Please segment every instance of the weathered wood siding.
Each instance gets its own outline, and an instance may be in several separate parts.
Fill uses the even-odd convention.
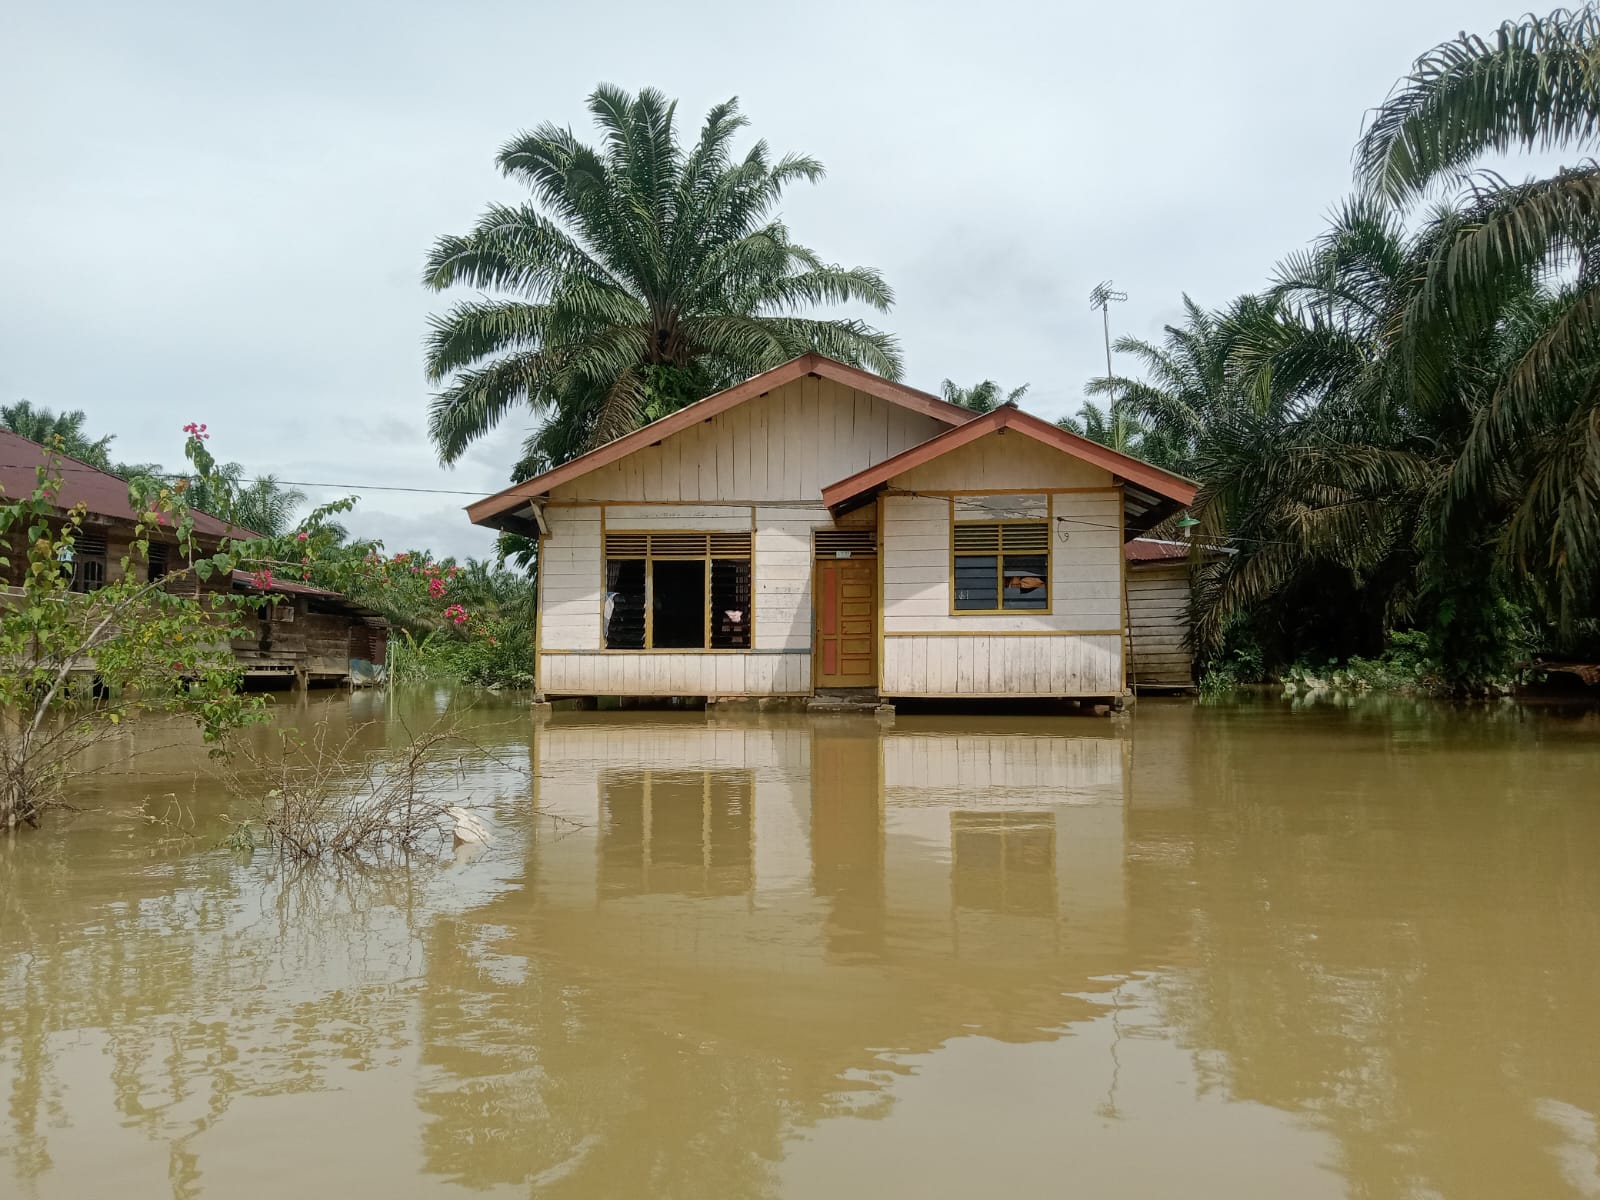
[[[541,690],[554,696],[747,696],[808,694],[810,690],[810,649],[796,655],[728,652],[600,652],[588,654],[545,653],[540,656]]]
[[[988,437],[891,481],[890,493],[882,497],[883,659],[881,692],[889,696],[1110,696],[1123,690],[1121,494],[1107,471],[1025,439],[1001,435]],[[952,510],[970,503],[965,493],[984,490],[1027,495],[1032,488],[1044,494],[1051,525],[1050,611],[980,614],[952,612]]]
[[[1129,565],[1127,578],[1130,625],[1130,683],[1138,687],[1169,688],[1186,688],[1193,685],[1191,653],[1184,643],[1188,630],[1189,568],[1186,562]]]
[[[545,514],[552,534],[542,542],[539,686],[548,695],[785,695],[811,692],[813,529],[836,524],[819,499],[822,487],[883,460],[948,428],[942,423],[826,380],[806,378],[784,386],[553,491]],[[603,533],[627,531],[753,531],[753,636],[751,653],[712,651],[672,653],[604,650],[603,643]],[[853,514],[846,524],[875,521],[875,509]]]
[[[882,693],[887,696],[967,696],[989,698],[1046,697],[1110,697],[1122,691],[1120,636],[1046,635],[1032,637],[974,634],[885,637]]]
[[[807,376],[712,418],[557,489],[551,499],[670,502],[719,501],[776,501],[819,502],[822,488],[930,438],[949,427],[941,422],[827,380]]]
[[[247,671],[267,672],[305,670],[312,678],[343,679],[349,675],[353,643],[359,640],[359,649],[369,653],[373,644],[365,622],[348,614],[314,611],[311,603],[303,597],[284,596],[275,603],[245,617],[244,626],[252,631],[249,636],[230,642],[235,657]],[[292,611],[293,620],[283,619]]]

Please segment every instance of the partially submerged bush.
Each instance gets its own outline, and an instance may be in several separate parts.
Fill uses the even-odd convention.
[[[327,723],[318,723],[308,740],[292,729],[280,732],[278,755],[247,751],[238,756],[250,769],[232,775],[232,790],[249,798],[254,816],[229,839],[230,846],[242,848],[263,842],[285,856],[302,860],[341,859],[375,862],[391,861],[416,851],[438,850],[450,845],[460,803],[456,773],[448,763],[470,748],[450,726],[435,727],[389,753],[372,754],[365,744],[366,725],[355,727],[341,739],[331,737]]]

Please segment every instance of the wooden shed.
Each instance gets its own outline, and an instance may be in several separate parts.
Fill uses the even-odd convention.
[[[236,593],[270,595],[273,601],[257,610],[252,633],[229,643],[250,680],[269,685],[274,682],[299,686],[340,685],[369,681],[382,674],[367,668],[384,666],[387,653],[388,620],[376,611],[354,603],[342,594],[297,582],[275,581],[263,589],[246,572],[234,572],[232,583]]]
[[[468,507],[473,522],[539,538],[538,687],[547,696],[769,697],[840,690],[892,699],[1115,698],[1126,691],[1123,545],[1194,499],[1193,483],[1008,406],[983,415],[812,353],[699,402],[566,464]]]
[[[1130,686],[1142,691],[1185,691],[1194,688],[1192,653],[1188,643],[1191,578],[1190,560],[1191,548],[1188,543],[1139,538],[1126,545]]]

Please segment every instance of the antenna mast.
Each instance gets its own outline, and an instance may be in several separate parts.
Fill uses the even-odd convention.
[[[1113,375],[1111,348],[1109,333],[1109,304],[1116,302],[1125,302],[1128,298],[1127,293],[1115,289],[1111,280],[1106,280],[1095,286],[1090,293],[1091,310],[1097,309],[1102,312],[1107,370],[1108,388]]]

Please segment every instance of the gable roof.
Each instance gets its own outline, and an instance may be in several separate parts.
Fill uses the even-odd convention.
[[[82,503],[90,514],[134,523],[139,519],[130,502],[128,482],[116,475],[65,455],[55,455],[41,444],[6,430],[0,430],[0,485],[6,497],[14,499],[31,495],[37,485],[37,468],[48,456],[57,460],[62,480],[61,490],[55,505],[64,510]],[[259,535],[196,510],[193,514],[197,533],[213,537],[248,535],[252,537]]]
[[[884,488],[890,479],[1002,430],[1011,430],[1051,448],[1108,470],[1126,485],[1125,497],[1138,503],[1130,529],[1139,533],[1178,509],[1192,503],[1199,489],[1194,482],[1073,433],[1009,405],[1004,405],[823,489],[823,502],[836,513],[847,511]]]
[[[468,506],[466,512],[474,524],[495,526],[504,515],[561,485],[609,465],[637,451],[809,374],[827,379],[953,426],[973,420],[972,410],[816,353],[808,353],[723,391],[689,405],[538,476]]]

